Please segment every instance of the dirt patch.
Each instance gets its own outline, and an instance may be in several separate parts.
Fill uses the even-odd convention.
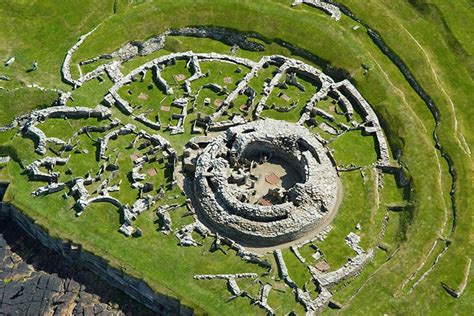
[[[138,99],[143,100],[148,100],[148,95],[142,92],[142,93],[139,94]]]
[[[270,206],[274,204],[270,201],[264,198],[260,198],[262,199],[259,199],[258,204],[264,206]]]
[[[322,260],[324,261],[320,261],[315,265],[316,269],[322,272],[326,272],[330,270],[330,266],[329,265],[326,261]]]
[[[268,184],[273,185],[277,185],[280,181],[280,177],[278,176],[273,172],[266,174],[265,176],[265,180]]]
[[[178,82],[182,81],[186,79],[186,76],[183,74],[176,74],[174,77],[174,79]]]
[[[290,97],[284,93],[281,93],[279,97],[285,101],[288,102],[291,100],[291,97]]]
[[[157,172],[155,168],[151,168],[147,170],[147,174],[151,177],[153,177],[157,175]]]
[[[248,108],[246,104],[242,104],[239,108],[240,111],[246,113],[247,113]]]

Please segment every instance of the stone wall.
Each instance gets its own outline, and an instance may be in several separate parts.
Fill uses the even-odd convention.
[[[192,196],[199,219],[221,234],[242,244],[260,247],[277,245],[297,239],[320,224],[335,210],[337,192],[339,189],[337,183],[337,173],[327,155],[328,151],[306,128],[298,125],[267,119],[252,122],[232,128],[209,144],[197,159],[193,182],[194,190],[187,193]],[[227,177],[232,169],[241,169],[242,165],[231,162],[249,154],[257,154],[255,148],[273,153],[301,173],[302,183],[297,183],[287,191],[287,199],[281,203],[264,206],[240,200],[234,193],[240,190],[247,190],[248,183],[241,187],[229,183]]]

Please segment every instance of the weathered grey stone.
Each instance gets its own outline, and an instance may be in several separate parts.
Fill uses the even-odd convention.
[[[73,79],[71,74],[70,65],[72,58],[72,57],[76,50],[80,47],[87,37],[91,35],[98,27],[98,26],[94,28],[94,29],[87,33],[81,36],[75,45],[69,49],[64,59],[61,71],[62,71],[63,80],[70,84],[74,86],[81,86],[79,85],[83,83],[82,82],[78,82]]]
[[[240,242],[256,245],[272,245],[290,241],[298,238],[311,229],[317,226],[335,205],[337,189],[337,174],[328,157],[328,151],[307,129],[293,124],[271,120],[263,120],[231,128],[226,133],[207,146],[197,160],[194,184],[195,201],[199,201],[198,208],[205,224],[225,235]],[[229,174],[230,162],[225,159],[227,151],[235,154],[237,159],[242,156],[267,152],[287,162],[299,171],[304,180],[296,185],[288,191],[288,202],[270,206],[262,206],[242,202],[236,198],[236,187],[229,184],[225,174]]]
[[[268,303],[268,297],[270,292],[272,288],[272,285],[267,283],[268,284],[264,284],[261,288],[260,295],[260,299],[258,300],[254,303],[264,309],[267,313],[267,315],[275,315],[275,313]]]
[[[133,227],[129,224],[125,223],[119,228],[119,231],[123,233],[124,235],[128,237],[132,235],[133,231]]]
[[[9,66],[13,64],[15,61],[15,57],[11,57],[5,62],[5,66]]]
[[[66,186],[64,183],[53,183],[46,186],[41,187],[36,190],[33,192],[31,193],[35,196],[47,195],[53,193],[63,190]]]
[[[0,159],[0,164],[6,164],[10,162],[11,158],[10,156],[1,156]]]
[[[30,164],[25,168],[28,175],[31,180],[51,182],[55,182],[59,176],[59,173],[55,172],[51,172],[47,173],[40,170],[41,166],[51,171],[56,164],[62,165],[66,164],[70,158],[50,157],[46,157],[35,161]]]
[[[153,129],[158,130],[160,130],[161,126],[161,122],[159,120],[156,122],[154,122],[146,117],[144,114],[141,114],[137,116],[134,116],[134,119]]]
[[[288,269],[287,269],[285,261],[284,261],[282,253],[280,249],[275,249],[274,251],[274,255],[277,263],[280,276],[285,282],[285,283],[293,289],[297,289],[297,285],[296,284],[291,278],[288,273]]]
[[[337,270],[325,273],[321,273],[315,268],[311,266],[307,266],[314,279],[317,283],[323,287],[329,287],[339,283],[344,280],[350,277],[358,274],[363,267],[368,262],[373,258],[374,252],[371,248],[367,253],[364,252],[351,259],[341,268]]]
[[[339,8],[337,6],[327,3],[323,0],[294,0],[292,6],[294,6],[302,4],[302,3],[307,4],[314,7],[322,10],[329,14],[334,20],[339,21],[341,17],[341,13]]]
[[[236,279],[243,278],[256,278],[258,274],[252,273],[239,273],[237,274],[227,274],[205,275],[196,275],[195,274],[194,279],[201,280],[207,280],[220,279],[227,280],[228,287],[230,292],[235,296],[239,296],[243,294],[243,293],[238,285],[236,281]]]
[[[367,133],[371,134],[375,134],[378,158],[378,166],[386,166],[390,165],[390,161],[388,145],[385,138],[382,128],[376,115],[369,103],[368,103],[354,86],[347,80],[342,81],[331,86],[331,90],[337,90],[348,99],[352,101],[352,106],[356,106],[361,110],[364,121],[364,126]]]

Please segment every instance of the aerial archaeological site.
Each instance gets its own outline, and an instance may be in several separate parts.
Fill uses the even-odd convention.
[[[0,7],[0,315],[462,315],[474,313],[474,228],[474,0],[120,0],[42,1],[3,0]]]

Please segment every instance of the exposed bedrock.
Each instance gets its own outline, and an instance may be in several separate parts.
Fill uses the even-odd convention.
[[[5,315],[78,315],[122,316],[131,314],[148,315],[156,315],[151,310],[147,309],[108,284],[100,277],[76,264],[68,262],[58,254],[41,245],[35,240],[28,238],[14,222],[0,219],[0,261],[2,268],[0,272],[0,299],[0,314]]]
[[[13,221],[30,236],[38,241],[47,248],[61,255],[64,259],[74,263],[91,271],[103,279],[112,286],[122,291],[134,299],[140,302],[158,315],[192,315],[192,310],[180,304],[177,299],[156,293],[142,280],[130,276],[122,271],[110,266],[108,262],[85,250],[83,250],[81,246],[69,241],[64,241],[50,237],[43,229],[22,213],[9,204],[0,203],[0,218],[9,218]]]

